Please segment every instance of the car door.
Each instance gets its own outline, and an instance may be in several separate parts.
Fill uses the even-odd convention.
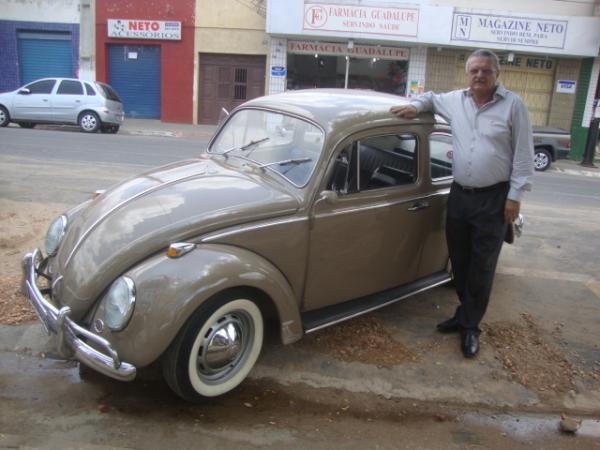
[[[56,92],[52,97],[53,114],[56,121],[63,122],[76,123],[81,107],[85,102],[85,95],[83,86],[81,82],[77,80],[61,80]]]
[[[52,114],[51,95],[56,83],[56,79],[43,79],[29,84],[18,90],[15,97],[11,114],[12,118],[16,120],[43,121],[49,120]]]
[[[425,167],[428,172],[427,176],[430,180],[429,195],[430,208],[426,212],[426,226],[429,230],[424,242],[418,272],[418,277],[424,277],[447,268],[448,260],[447,245],[445,231],[447,201],[451,184],[453,180],[452,172],[453,158],[453,149],[451,133],[444,131],[438,130],[431,133],[428,139],[429,151],[425,156]]]
[[[304,302],[304,310],[311,310],[392,288],[414,281],[418,277],[420,254],[428,232],[426,211],[430,208],[429,183],[420,173],[420,148],[417,128],[363,135],[345,144],[336,153],[330,165],[334,166],[321,194],[316,200],[312,210],[309,255]]]

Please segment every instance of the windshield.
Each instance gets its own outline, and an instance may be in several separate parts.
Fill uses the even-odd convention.
[[[279,113],[252,109],[238,111],[228,122],[219,134],[208,151],[215,154],[223,154],[227,157],[241,157],[252,161],[266,170],[274,170],[296,186],[304,186],[308,181],[321,154],[324,138],[324,132],[316,126],[300,119]]]

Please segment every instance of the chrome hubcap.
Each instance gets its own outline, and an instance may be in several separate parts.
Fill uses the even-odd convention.
[[[4,123],[5,119],[6,121],[6,116],[3,110],[0,109],[0,123]]]
[[[198,375],[206,382],[220,382],[234,374],[246,356],[252,343],[254,327],[252,320],[246,313],[239,311],[225,315],[209,327],[203,338],[197,357],[197,366]]]
[[[86,115],[82,117],[81,123],[83,128],[87,130],[90,130],[95,128],[96,124],[96,120],[94,116],[90,115]]]
[[[534,159],[534,161],[535,167],[539,169],[546,167],[548,163],[548,156],[542,153],[537,153]]]

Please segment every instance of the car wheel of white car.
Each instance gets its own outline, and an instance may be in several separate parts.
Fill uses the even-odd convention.
[[[550,154],[547,150],[536,147],[534,157],[534,166],[535,170],[540,171],[545,171],[550,167],[552,159]]]
[[[0,106],[0,127],[5,127],[9,124],[10,120],[10,116],[6,108],[2,106]]]
[[[245,379],[257,360],[262,347],[264,324],[262,314],[257,305],[240,291],[222,296],[216,297],[201,306],[188,321],[169,348],[163,360],[163,373],[168,384],[179,396],[190,401],[200,401],[205,398],[214,397],[227,393],[236,387]]]
[[[36,125],[35,123],[31,122],[20,122],[19,125],[22,128],[31,129],[35,127]]]
[[[101,124],[98,115],[94,112],[90,111],[86,111],[80,114],[78,123],[82,131],[89,133],[94,133],[99,129]]]

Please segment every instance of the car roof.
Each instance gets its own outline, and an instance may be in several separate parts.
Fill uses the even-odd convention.
[[[97,81],[86,80],[82,79],[75,78],[61,77],[46,77],[38,79],[29,82],[24,85],[28,85],[37,82],[47,80],[55,80],[59,81],[66,80],[74,81],[85,82],[92,84],[97,83]]]
[[[256,98],[245,103],[239,108],[261,108],[278,110],[305,117],[317,123],[327,132],[356,127],[361,124],[373,126],[397,124],[401,122],[412,123],[418,122],[429,123],[434,123],[433,114],[420,114],[417,119],[399,119],[390,113],[390,107],[409,103],[409,98],[369,90],[339,89],[312,89],[289,91],[282,93]]]

